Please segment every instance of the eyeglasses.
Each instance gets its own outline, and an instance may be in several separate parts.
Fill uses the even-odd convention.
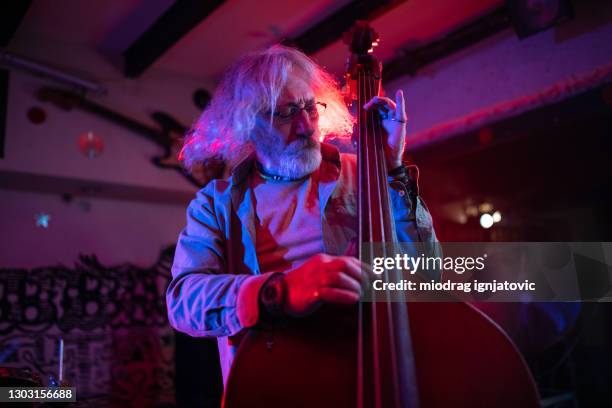
[[[276,110],[273,115],[275,119],[276,119],[283,123],[287,122],[291,122],[292,120],[300,115],[301,111],[305,111],[312,120],[317,117],[324,112],[327,106],[324,102],[308,102],[302,107],[295,104],[289,104]]]

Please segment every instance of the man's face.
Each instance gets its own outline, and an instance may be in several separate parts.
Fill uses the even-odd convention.
[[[268,171],[281,176],[299,178],[311,173],[319,166],[321,159],[319,139],[318,114],[315,98],[310,84],[297,73],[291,73],[277,103],[272,127],[267,126],[265,130],[259,133],[255,140],[255,145],[258,159]]]

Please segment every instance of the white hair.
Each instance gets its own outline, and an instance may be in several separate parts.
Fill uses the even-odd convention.
[[[322,137],[335,137],[346,138],[352,135],[354,120],[348,110],[336,80],[314,61],[299,50],[281,45],[275,45],[266,49],[248,54],[240,59],[228,69],[213,95],[211,102],[186,135],[184,145],[180,156],[187,168],[213,157],[221,158],[232,165],[244,155],[253,151],[253,145],[249,137],[265,116],[271,122],[272,118],[269,112],[274,112],[277,101],[286,83],[290,72],[297,69],[311,85],[316,99],[325,103],[327,107],[319,119],[319,130]]]

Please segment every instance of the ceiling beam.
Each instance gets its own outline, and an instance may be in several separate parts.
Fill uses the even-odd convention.
[[[383,81],[387,82],[405,75],[414,76],[418,70],[425,66],[475,44],[501,31],[511,27],[511,19],[506,7],[502,6],[471,23],[457,29],[449,33],[441,39],[428,44],[419,48],[402,50],[393,60],[385,62],[383,72]]]
[[[302,34],[294,38],[285,40],[284,42],[299,48],[308,54],[313,54],[341,38],[344,32],[348,31],[354,24],[356,20],[372,20],[407,0],[354,0],[349,3],[316,25],[312,27]]]
[[[7,47],[22,21],[31,4],[32,0],[23,0],[25,1],[8,2],[4,2],[0,8],[0,47]]]
[[[177,0],[157,21],[124,51],[123,55],[125,64],[124,73],[127,77],[135,78],[139,76],[187,33],[199,24],[224,2],[224,0]]]

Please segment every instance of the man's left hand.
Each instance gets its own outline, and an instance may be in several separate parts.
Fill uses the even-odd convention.
[[[395,97],[395,101],[387,97],[381,96],[376,96],[363,106],[367,110],[377,108],[382,118],[382,124],[387,133],[387,137],[385,147],[385,151],[388,169],[389,170],[399,167],[402,163],[402,158],[405,145],[407,116],[405,110],[405,102],[402,90],[397,90]]]

